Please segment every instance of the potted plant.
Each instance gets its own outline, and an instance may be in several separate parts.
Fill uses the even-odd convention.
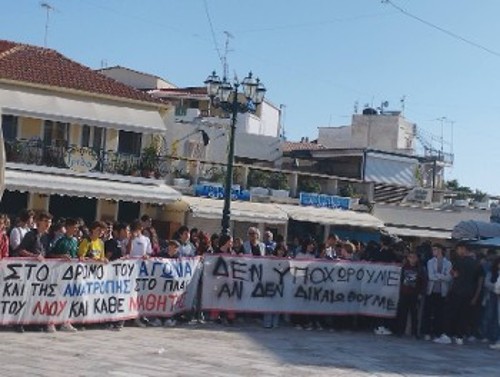
[[[190,175],[182,169],[178,168],[176,168],[173,173],[174,177],[173,181],[173,185],[177,187],[189,187],[190,185]]]
[[[270,178],[270,174],[266,171],[251,169],[248,175],[248,187],[250,187],[250,192],[254,195],[268,195],[268,190]]]
[[[142,176],[147,178],[151,178],[155,177],[155,174],[158,169],[158,152],[156,147],[152,144],[149,146],[144,148],[141,155],[141,172]]]
[[[300,176],[298,182],[298,192],[317,193],[321,193],[321,186],[317,180],[316,180],[312,177],[308,177]]]
[[[285,173],[278,172],[274,172],[270,175],[269,182],[269,188],[270,186],[272,196],[277,197],[288,197],[290,188],[288,182],[288,178]]]

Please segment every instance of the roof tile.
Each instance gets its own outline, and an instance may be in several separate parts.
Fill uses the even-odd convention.
[[[40,47],[17,43],[0,39],[0,79],[5,79],[29,83],[76,90],[89,93],[98,94],[141,101],[159,103],[163,101],[154,98],[148,94],[118,82],[99,73],[66,57],[54,50]]]

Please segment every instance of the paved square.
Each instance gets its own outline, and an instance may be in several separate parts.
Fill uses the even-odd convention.
[[[18,333],[7,331],[1,332],[0,359],[2,377],[15,376],[114,376],[118,377],[173,376],[325,376],[487,376],[500,377],[500,352],[489,350],[485,344],[469,344],[461,347],[455,345],[445,346],[407,338],[379,337],[366,332],[352,332],[302,331],[287,327],[271,330],[264,329],[255,324],[226,327],[209,324],[193,326],[185,325],[175,328],[126,328],[120,332],[105,330],[87,330],[73,334],[63,333],[50,334],[35,332]]]

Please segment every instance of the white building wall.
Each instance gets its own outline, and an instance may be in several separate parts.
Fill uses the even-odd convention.
[[[258,134],[267,136],[278,137],[280,136],[281,110],[270,103],[265,101],[261,104],[260,121],[261,121],[259,133]]]
[[[112,67],[110,68],[103,69],[96,71],[102,74],[117,81],[137,89],[143,90],[144,89],[169,89],[176,88],[176,86],[160,78],[153,75],[148,74],[139,72],[129,69],[122,67]]]
[[[408,121],[399,115],[386,114],[368,115],[363,115],[357,114],[352,116],[352,126],[330,127],[320,127],[318,134],[318,142],[328,148],[370,148],[393,152],[407,152],[412,153],[415,146],[413,131],[414,124]]]
[[[351,140],[351,126],[342,126],[338,127],[318,127],[318,143],[328,148],[340,149],[341,148],[351,148],[352,141]]]

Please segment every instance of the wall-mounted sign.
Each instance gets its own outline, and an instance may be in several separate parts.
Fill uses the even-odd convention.
[[[331,208],[346,209],[346,210],[350,208],[350,197],[342,197],[333,195],[329,195],[312,193],[301,192],[300,194],[299,201],[300,205],[306,206],[310,206]]]
[[[97,166],[98,162],[98,157],[94,150],[90,148],[82,147],[72,147],[67,150],[64,157],[64,160],[67,167],[77,172],[88,172],[92,170]]]
[[[224,199],[224,186],[217,184],[201,184],[195,186],[195,196],[212,198],[217,199]],[[234,185],[231,191],[232,200],[250,201],[250,192],[247,190],[242,190],[239,185]]]

